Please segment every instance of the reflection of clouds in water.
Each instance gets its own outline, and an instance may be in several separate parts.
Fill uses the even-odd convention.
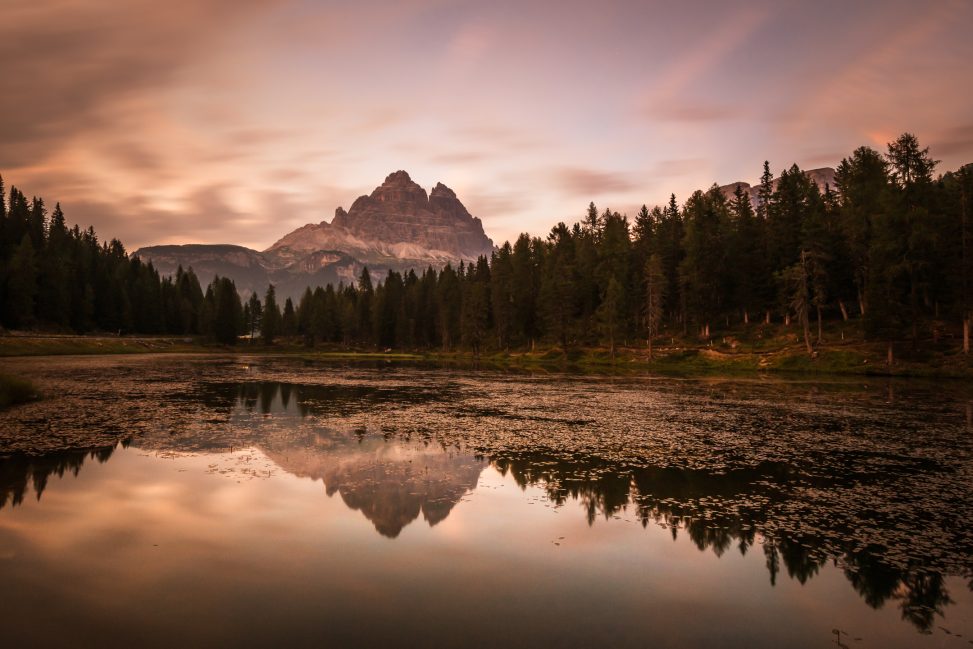
[[[474,485],[484,465],[469,449],[481,450],[519,484],[541,486],[552,503],[579,503],[590,524],[619,516],[666,527],[669,533],[719,557],[739,551],[758,554],[774,582],[809,583],[833,560],[868,605],[898,602],[904,615],[924,629],[948,600],[942,575],[970,576],[973,546],[968,395],[947,385],[886,381],[831,383],[726,379],[685,380],[522,375],[409,368],[334,367],[270,360],[239,364],[159,358],[150,361],[62,360],[78,374],[31,361],[55,399],[1,415],[0,443],[50,445],[36,421],[72,440],[115,436],[127,428],[145,451],[178,458],[181,453],[218,452],[219,469],[227,469],[226,496],[245,509],[249,501],[233,485],[277,470],[324,483],[325,491],[368,518],[380,533],[392,538],[420,515],[432,526],[443,520]],[[33,458],[15,481],[0,486],[8,504],[62,464],[68,476],[76,459],[40,460]],[[239,449],[256,449],[249,461]]]

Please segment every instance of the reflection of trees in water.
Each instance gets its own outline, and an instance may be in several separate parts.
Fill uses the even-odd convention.
[[[510,474],[520,487],[535,486],[545,489],[548,499],[558,506],[572,500],[581,504],[590,525],[600,516],[609,519],[632,507],[644,528],[651,523],[669,529],[674,540],[684,533],[699,550],[710,550],[718,557],[734,547],[743,555],[759,544],[773,585],[783,569],[789,577],[805,585],[829,560],[839,566],[853,587],[871,608],[880,608],[890,601],[897,601],[902,617],[924,632],[930,631],[938,615],[952,602],[946,587],[943,569],[912,558],[905,568],[894,566],[889,557],[904,551],[879,539],[861,548],[854,539],[855,521],[835,521],[830,529],[810,528],[775,519],[775,513],[787,504],[775,486],[792,478],[790,467],[771,464],[719,474],[670,468],[621,467],[599,459],[560,460],[541,456],[521,455],[493,459],[494,466],[504,475]],[[841,537],[841,547],[836,548],[835,537]],[[954,557],[968,563],[970,557]],[[970,567],[964,566],[964,574],[969,574]]]
[[[896,601],[905,620],[926,631],[951,602],[944,575],[962,575],[973,580],[967,525],[962,508],[950,518],[938,514],[929,524],[943,540],[938,552],[928,552],[929,537],[912,542],[902,532],[895,507],[883,507],[899,497],[882,471],[920,477],[934,475],[944,468],[915,458],[883,455],[880,471],[866,458],[849,452],[828,454],[829,470],[814,477],[785,464],[768,462],[752,467],[716,473],[702,470],[626,466],[616,462],[577,455],[570,459],[537,453],[493,458],[494,467],[523,486],[541,486],[555,505],[578,502],[590,523],[630,511],[645,527],[651,523],[668,529],[674,539],[684,535],[698,548],[721,556],[729,551],[762,552],[772,585],[781,574],[805,584],[829,561],[836,564],[869,607],[877,608]],[[311,386],[271,382],[203,384],[195,394],[180,397],[206,408],[161,435],[142,437],[140,446],[162,450],[220,449],[246,444],[260,447],[288,472],[322,480],[330,494],[338,490],[347,506],[363,512],[382,534],[392,537],[421,514],[432,524],[444,519],[467,490],[475,487],[482,463],[470,454],[459,453],[447,462],[437,456],[458,451],[413,448],[406,459],[380,450],[402,444],[402,439],[391,432],[377,438],[364,428],[345,431],[328,430],[329,418],[369,412],[376,404],[390,405],[442,400],[443,393],[430,388],[403,390],[357,384]],[[0,506],[21,504],[31,485],[39,498],[51,475],[77,474],[86,459],[108,460],[115,445],[36,456],[13,455],[0,459]],[[835,507],[858,495],[857,485],[867,485],[869,497],[878,500],[860,508]],[[429,470],[428,476],[402,464],[417,459]],[[835,496],[817,500],[807,489]],[[263,424],[269,415],[271,422],[294,421],[284,426]]]
[[[91,459],[104,463],[111,457],[117,445],[92,449],[74,450],[36,456],[17,454],[0,458],[0,509],[4,508],[8,503],[12,506],[20,506],[31,485],[38,501],[40,500],[51,476],[63,477],[67,473],[76,477],[86,460]],[[123,447],[128,447],[129,441],[121,442]]]

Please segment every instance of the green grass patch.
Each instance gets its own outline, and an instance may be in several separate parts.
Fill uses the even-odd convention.
[[[25,403],[40,399],[40,394],[36,387],[28,381],[20,378],[4,374],[0,374],[0,409],[4,409],[19,404]]]
[[[137,338],[90,336],[0,336],[0,357],[55,355],[101,355],[169,352],[182,352],[207,351],[204,347],[191,338],[164,338],[142,337]]]

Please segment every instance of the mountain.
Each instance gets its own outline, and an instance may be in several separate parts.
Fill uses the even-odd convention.
[[[451,189],[440,183],[427,195],[425,190],[413,181],[405,171],[398,171],[389,175],[383,184],[374,190],[371,195],[359,196],[347,212],[339,206],[332,221],[306,225],[286,235],[265,251],[283,260],[292,260],[310,251],[326,249],[341,250],[366,263],[413,266],[475,259],[492,251],[493,243],[485,234],[480,220],[470,215]]]
[[[243,295],[263,291],[273,282],[279,295],[296,298],[309,286],[354,282],[365,265],[376,279],[383,277],[389,269],[402,271],[474,260],[481,255],[491,255],[493,243],[484,232],[480,219],[472,216],[451,189],[439,182],[429,194],[402,170],[389,174],[383,183],[370,194],[358,197],[347,212],[339,206],[332,221],[305,225],[287,234],[263,252],[232,245],[172,245],[143,247],[133,254],[151,263],[164,275],[174,274],[178,266],[192,268],[204,285],[216,275],[231,277]]]
[[[263,252],[259,252],[242,246],[220,244],[212,245],[187,244],[152,246],[139,249],[132,254],[146,261],[151,261],[161,275],[174,275],[178,267],[193,269],[204,288],[217,275],[231,278],[244,298],[255,292],[262,295],[270,283],[274,284],[278,295],[297,299],[307,286],[356,282],[364,264],[344,252],[324,250],[310,252],[288,264],[284,264]]]
[[[835,169],[828,167],[806,170],[803,173],[816,184],[819,190],[823,193],[826,187],[830,187],[833,191],[836,190],[835,175]],[[755,206],[759,203],[759,198],[758,193],[759,185],[751,186],[749,183],[741,181],[718,187],[727,199],[732,199],[737,186],[741,186],[744,190],[750,194],[751,203]],[[771,181],[772,186],[775,190],[780,178],[776,178]]]

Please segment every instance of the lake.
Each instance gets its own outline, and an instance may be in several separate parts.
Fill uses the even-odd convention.
[[[4,359],[0,369],[32,379],[48,399],[0,412],[0,635],[4,647],[336,646],[537,647],[957,647],[973,645],[973,387],[965,383],[858,378],[613,376],[387,364],[340,364],[271,357],[147,356]]]

